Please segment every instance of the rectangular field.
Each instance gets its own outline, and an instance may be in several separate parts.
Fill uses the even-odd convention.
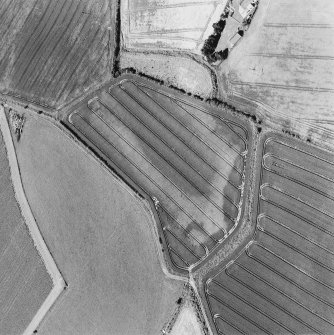
[[[48,296],[53,287],[53,283],[39,254],[35,247],[25,222],[22,217],[21,212],[16,200],[12,183],[10,170],[5,145],[0,131],[0,316],[0,334],[22,334],[28,326],[41,306]]]
[[[237,224],[237,219],[241,206],[241,189],[251,134],[246,123],[235,121],[223,113],[192,100],[172,95],[170,91],[142,80],[129,79],[119,81],[108,89],[101,90],[98,96],[84,102],[70,113],[66,122],[81,138],[96,150],[144,194],[150,199],[155,197],[158,201],[156,207],[162,226],[163,234],[166,239],[172,262],[178,269],[185,269],[203,259],[214,246],[224,240]]]
[[[278,135],[269,135],[264,139],[258,206],[256,218],[257,222],[254,238],[240,255],[206,282],[206,296],[216,329],[219,334],[242,334],[252,332],[258,334],[279,334],[283,333],[308,334],[334,334],[334,328],[334,202],[334,155]]]

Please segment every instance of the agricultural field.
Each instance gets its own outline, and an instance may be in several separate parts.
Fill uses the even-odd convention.
[[[73,131],[112,165],[130,183],[149,199],[154,201],[160,224],[160,232],[165,238],[171,262],[176,269],[186,270],[204,259],[213,248],[224,240],[237,225],[242,201],[241,194],[245,172],[246,157],[249,149],[252,136],[250,128],[246,122],[240,122],[204,104],[185,98],[160,86],[129,76],[119,80],[111,86],[101,90],[97,95],[77,106],[69,114],[65,121]]]
[[[7,156],[7,152],[2,134],[0,130],[0,214],[0,316],[0,334],[21,334],[27,329],[37,313],[49,295],[53,288],[53,282],[41,257],[35,246],[25,221],[22,216],[20,208],[17,202],[11,177],[11,168]]]
[[[226,4],[227,0],[221,1],[185,0],[164,0],[160,1],[142,0],[138,0],[132,1],[126,0],[121,2],[121,24],[123,43],[125,48],[130,49],[149,49],[160,50],[169,49],[190,51],[199,54],[202,45],[204,41],[212,32],[212,24],[218,20]]]
[[[298,141],[269,133],[262,142],[263,148],[257,208],[257,212],[254,216],[256,227],[253,238],[244,249],[242,253],[233,259],[224,267],[210,275],[205,285],[205,293],[209,310],[212,316],[214,330],[220,334],[242,334],[246,333],[267,334],[334,334],[334,256],[333,244],[334,230],[334,155]]]
[[[115,46],[115,29],[116,1],[98,0],[62,0],[58,1],[48,0],[2,0],[0,8],[0,74],[0,93],[20,98],[27,102],[33,102],[51,107],[59,107],[84,94],[96,88],[106,81],[110,80]]]
[[[16,151],[26,194],[43,236],[68,285],[63,295],[58,300],[37,329],[39,334],[65,335],[70,334],[139,334],[156,335],[170,317],[177,306],[176,302],[183,292],[184,281],[176,280],[166,276],[162,269],[162,256],[152,216],[142,200],[121,181],[114,176],[83,147],[55,124],[44,117],[26,112],[26,120],[20,141],[16,143]]]
[[[220,98],[230,103],[240,110],[255,114],[267,124],[279,130],[283,128],[318,144],[322,143],[333,144],[334,137],[333,133],[334,83],[333,61],[334,57],[333,19],[334,13],[334,3],[330,0],[323,1],[319,7],[319,1],[313,0],[308,1],[298,0],[261,0],[257,11],[249,28],[242,39],[232,51],[227,59],[217,68],[220,90]]]

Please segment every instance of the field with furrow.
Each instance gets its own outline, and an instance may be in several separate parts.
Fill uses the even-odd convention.
[[[0,30],[3,34],[0,43],[0,72],[3,73],[0,83],[1,93],[12,95],[43,105],[54,107],[58,107],[97,87],[111,78],[111,67],[114,50],[114,29],[116,10],[116,3],[104,0],[92,1],[66,0],[56,1],[32,0],[26,1],[12,0],[0,8],[0,19],[1,17]]]
[[[296,334],[330,334],[334,332],[334,250],[333,246],[334,236],[334,198],[333,194],[334,184],[333,174],[334,168],[334,155],[307,145],[295,140],[287,139],[282,136],[268,134],[262,141],[263,148],[257,212],[254,216],[256,227],[252,241],[247,244],[242,253],[231,261],[224,268],[217,269],[208,275],[205,286],[205,292],[208,310],[212,316],[212,324],[218,334],[232,333],[239,334],[251,332],[269,334],[287,333]]]
[[[159,202],[156,207],[161,226],[161,234],[165,237],[171,261],[176,268],[184,270],[197,263],[205,257],[213,247],[225,239],[237,224],[237,218],[241,208],[241,190],[247,153],[252,135],[247,124],[238,123],[213,109],[175,95],[143,80],[133,81],[131,77],[113,84],[109,89],[101,90],[98,95],[83,103],[70,112],[66,121],[71,128],[75,132],[133,184],[139,191],[150,199],[156,198]]]

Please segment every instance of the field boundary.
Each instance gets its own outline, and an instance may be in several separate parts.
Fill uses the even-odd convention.
[[[32,334],[66,286],[66,284],[57,266],[50,253],[40,232],[29,205],[28,201],[27,201],[21,180],[20,172],[18,164],[15,150],[8,122],[5,113],[4,107],[0,104],[0,127],[4,140],[10,167],[11,177],[16,199],[19,205],[21,213],[28,228],[31,237],[37,250],[40,255],[47,270],[53,281],[53,287],[48,296],[39,309],[24,332],[24,335]]]

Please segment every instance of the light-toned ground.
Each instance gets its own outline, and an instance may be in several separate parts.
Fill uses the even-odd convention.
[[[173,335],[203,335],[202,325],[200,323],[197,317],[196,311],[192,305],[188,302],[186,302],[182,307],[178,315],[174,325],[170,333],[168,334]]]
[[[16,147],[23,183],[27,197],[37,221],[40,223],[40,230],[59,268],[68,284],[68,288],[49,313],[38,329],[38,334],[123,334],[152,334],[156,335],[175,309],[175,302],[181,294],[183,283],[165,278],[158,259],[156,237],[153,233],[153,225],[150,214],[146,211],[141,202],[123,183],[119,182],[93,158],[55,126],[47,121],[29,114],[20,142]]]
[[[334,3],[330,0],[325,1],[320,6],[316,0],[307,1],[299,0],[279,1],[261,0],[259,6],[248,31],[231,53],[226,61],[222,62],[217,72],[220,82],[220,96],[241,110],[248,112],[253,112],[269,124],[277,128],[284,128],[298,133],[305,138],[309,137],[315,141],[327,141],[334,144],[334,112],[334,38],[333,29]]]
[[[122,35],[125,48],[146,49],[176,49],[189,50],[193,52],[200,53],[200,49],[203,42],[213,32],[212,23],[218,21],[227,1],[180,0],[162,0],[158,1],[146,0],[126,0],[121,2],[121,9]]]
[[[133,52],[129,52],[121,52],[121,58],[120,65],[122,69],[133,68],[142,73],[163,81],[165,85],[169,86],[171,85],[196,95],[207,98],[212,97],[213,93],[213,88],[211,74],[209,68],[202,65],[191,58],[161,54]]]
[[[0,74],[0,91],[32,101],[54,107],[61,105],[95,88],[111,78],[111,67],[114,50],[114,18],[116,1],[98,0],[2,0],[0,8]]]

